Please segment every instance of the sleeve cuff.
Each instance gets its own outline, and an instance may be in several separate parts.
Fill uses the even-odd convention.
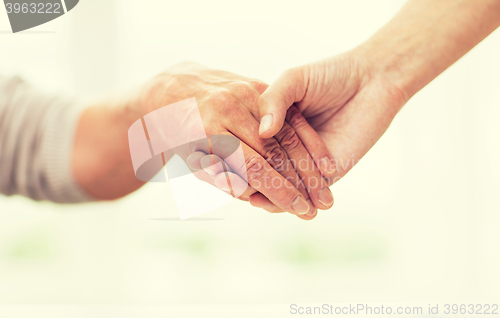
[[[96,201],[92,198],[76,183],[73,175],[72,166],[73,147],[79,120],[84,108],[80,105],[65,101],[58,101],[56,105],[52,105],[46,118],[41,147],[40,146],[42,170],[45,171],[46,199],[59,203],[78,203]]]

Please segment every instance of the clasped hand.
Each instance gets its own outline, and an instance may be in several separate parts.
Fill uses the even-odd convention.
[[[176,147],[174,152],[182,158],[197,177],[228,193],[232,193],[234,188],[238,188],[239,198],[272,212],[290,212],[305,220],[315,218],[318,209],[329,209],[333,204],[333,196],[329,188],[329,179],[334,172],[330,154],[324,143],[295,106],[290,108],[283,126],[275,136],[264,139],[259,136],[259,97],[269,87],[264,82],[222,71],[212,70],[199,65],[185,63],[174,67],[150,81],[141,93],[140,104],[145,114],[183,98],[195,97],[203,124],[204,131],[198,131],[187,122],[176,133],[177,139],[196,140],[203,136],[235,136],[240,140],[245,164],[222,160],[223,156],[216,147],[212,147],[213,153],[204,143],[188,143],[183,147]],[[182,120],[189,121],[190,116],[184,115]]]

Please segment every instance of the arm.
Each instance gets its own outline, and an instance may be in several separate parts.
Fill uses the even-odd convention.
[[[340,179],[360,160],[385,132],[398,112],[411,97],[472,48],[500,25],[500,0],[410,0],[394,18],[365,43],[349,52],[327,59],[288,70],[262,94],[259,102],[261,118],[260,137],[271,138],[280,128],[282,123],[287,121],[287,111],[294,103],[326,144],[337,168],[335,175],[328,182],[333,183]],[[275,120],[269,127],[263,119],[269,113]],[[311,154],[315,149],[308,149]]]
[[[407,100],[411,97],[484,39],[500,25],[500,0],[410,0],[392,20],[359,48],[369,60],[374,74],[383,74],[387,81],[391,82],[401,90]]]
[[[145,115],[153,113],[177,101],[195,96],[199,101],[198,107],[190,108],[197,111],[199,120],[193,125],[191,113],[175,103],[176,107],[160,118],[158,128],[175,127],[164,131],[167,136],[159,141],[169,141],[165,146],[176,151],[162,151],[166,162],[175,152],[187,161],[190,155],[204,154],[211,152],[206,143],[188,143],[194,140],[206,140],[207,136],[222,135],[225,141],[230,140],[244,147],[244,157],[231,171],[233,176],[246,175],[244,194],[251,195],[259,191],[265,194],[282,208],[304,219],[313,219],[317,211],[307,190],[314,194],[314,189],[305,189],[293,167],[286,163],[296,155],[308,155],[302,144],[295,137],[295,133],[291,127],[283,128],[281,140],[263,140],[258,137],[257,104],[258,98],[267,85],[259,81],[249,79],[229,73],[186,64],[175,67],[151,80],[138,91],[84,108],[72,101],[38,92],[19,78],[0,78],[0,193],[8,195],[20,194],[36,200],[49,200],[62,203],[73,203],[94,200],[110,200],[119,198],[141,187],[144,183],[135,176],[131,160],[128,137],[129,127]],[[208,176],[200,166],[200,171],[192,171],[196,176],[212,184],[218,180]],[[277,189],[263,179],[279,179],[288,186]],[[212,144],[215,150],[229,151],[231,147],[222,148],[215,142],[221,139],[213,137]],[[323,178],[316,168],[305,172],[319,180]],[[259,168],[254,175],[245,173],[248,167]],[[233,132],[241,137],[242,143],[235,137],[227,138]],[[280,164],[279,174],[271,165]]]
[[[204,138],[208,135],[234,135],[241,139],[245,160],[240,167],[229,164],[234,176],[241,176],[243,172],[257,168],[254,174],[249,172],[245,181],[251,186],[245,195],[251,195],[257,191],[263,194],[275,205],[304,219],[312,219],[316,214],[316,207],[329,208],[333,203],[333,197],[323,180],[322,175],[316,167],[297,172],[289,161],[295,157],[309,156],[291,126],[283,127],[281,138],[264,140],[258,137],[258,97],[268,87],[264,83],[229,73],[192,65],[179,65],[152,80],[138,91],[131,93],[129,97],[111,100],[102,104],[92,106],[85,110],[78,126],[73,158],[73,170],[77,183],[95,198],[109,200],[121,197],[137,189],[144,184],[134,176],[128,143],[127,131],[134,122],[143,116],[162,107],[195,96],[205,129],[200,132],[182,128],[178,130],[165,133],[173,138],[183,138],[194,133],[200,133],[193,140]],[[187,161],[193,150],[188,147],[178,147],[175,152]],[[301,180],[303,176],[318,179],[314,187],[306,187]],[[331,198],[330,202],[319,199],[319,193],[323,188],[327,189]],[[197,176],[204,180],[214,184],[213,178],[199,170]],[[275,187],[267,180],[280,179],[283,187]],[[323,143],[313,145],[327,151]],[[194,149],[208,154],[210,149]],[[180,118],[186,114],[179,114]]]
[[[120,198],[140,188],[145,183],[136,177],[132,168],[132,163],[129,150],[127,132],[129,128],[140,116],[136,110],[131,107],[125,98],[117,98],[93,105],[85,109],[78,122],[72,156],[72,169],[76,182],[93,198],[99,200],[111,200]]]

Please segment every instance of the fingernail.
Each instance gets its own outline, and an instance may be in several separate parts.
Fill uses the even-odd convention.
[[[204,167],[205,172],[211,176],[213,177],[216,176],[217,173],[223,172],[225,171],[223,165],[222,167],[222,163],[219,162],[214,165],[208,166],[209,167]]]
[[[333,202],[334,200],[333,195],[330,190],[329,188],[325,187],[319,193],[319,199],[318,197],[319,202],[325,206],[330,206]]]
[[[327,174],[332,174],[336,171],[334,163],[333,165],[333,160],[331,160],[326,156],[320,160],[320,166],[321,170]]]
[[[260,124],[259,133],[260,134],[261,134],[267,131],[272,127],[274,120],[274,116],[271,114],[266,114],[262,119]]]
[[[314,206],[314,205],[310,199],[307,200],[307,201],[310,207],[311,207],[306,215],[310,217],[312,217],[316,215],[317,214],[317,210]]]
[[[298,196],[292,203],[292,208],[294,211],[296,213],[300,215],[306,214],[309,210],[309,205],[305,199],[302,196]]]
[[[226,174],[224,173],[220,173],[220,174],[214,177],[214,182],[215,186],[221,190],[226,191],[230,191],[230,187],[228,183]]]

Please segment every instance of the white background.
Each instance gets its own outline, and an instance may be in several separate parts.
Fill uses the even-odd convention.
[[[195,221],[174,221],[177,216],[172,194],[167,184],[151,184],[118,202],[59,207],[49,203],[34,203],[20,197],[0,197],[0,304],[255,304],[387,302],[500,302],[500,202],[500,88],[500,35],[497,31],[417,95],[402,110],[385,136],[341,182],[332,187],[337,203],[310,223],[286,214],[271,215],[242,202],[234,202]],[[346,51],[362,43],[393,16],[405,1],[399,0],[312,1],[300,2],[273,0],[237,1],[83,0],[73,11],[54,21],[21,34],[10,34],[7,14],[0,9],[0,73],[18,74],[45,91],[74,95],[87,100],[133,87],[176,63],[188,60],[271,82],[285,69]]]

